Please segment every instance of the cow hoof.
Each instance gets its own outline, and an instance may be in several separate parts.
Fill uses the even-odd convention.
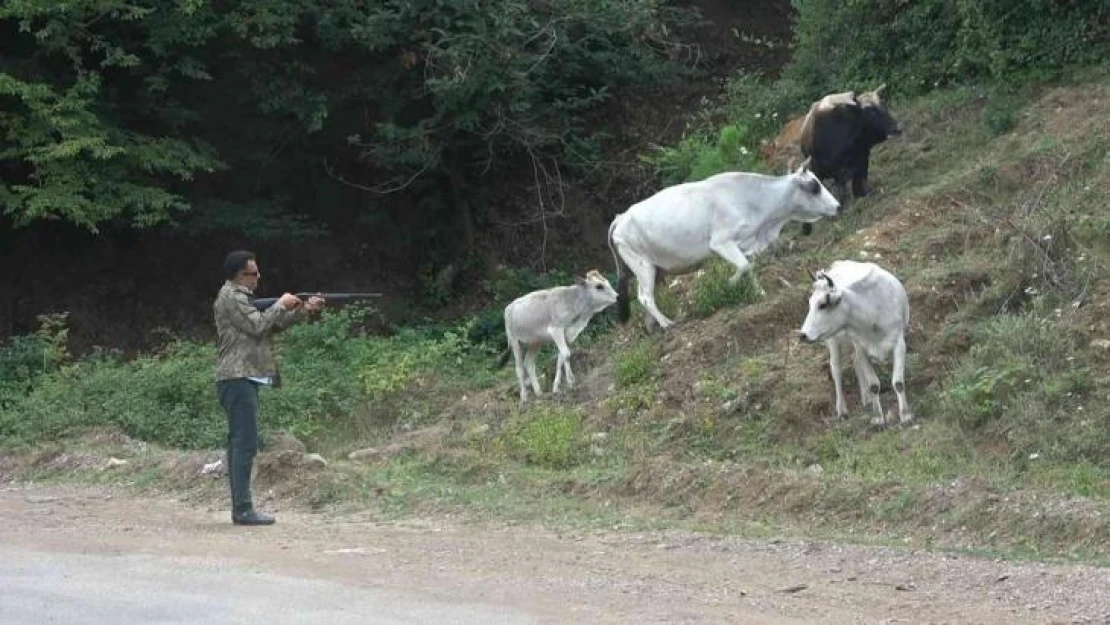
[[[887,424],[887,420],[883,417],[873,417],[870,421],[870,425],[876,428],[885,428]]]
[[[907,424],[913,421],[915,417],[912,413],[907,413],[902,415],[900,420],[901,424]]]

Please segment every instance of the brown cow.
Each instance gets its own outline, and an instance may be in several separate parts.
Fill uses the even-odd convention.
[[[765,161],[777,171],[793,171],[802,160],[800,141],[801,134],[806,115],[801,115],[788,121],[773,142],[764,142],[761,149]]]

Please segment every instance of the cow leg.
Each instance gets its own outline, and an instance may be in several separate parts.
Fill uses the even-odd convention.
[[[833,380],[836,398],[836,415],[837,419],[843,419],[847,413],[847,405],[842,386],[841,355],[841,340],[833,338],[826,341],[829,353],[829,364],[831,376]]]
[[[735,267],[736,271],[728,280],[729,285],[733,286],[737,285],[743,275],[751,270],[751,263],[741,250],[734,240],[711,240],[709,247],[713,251]],[[762,288],[759,286],[760,296],[764,295]]]
[[[906,352],[906,346],[904,337],[900,337],[893,350],[893,361],[892,384],[897,396],[899,407],[900,423],[907,423],[912,421],[914,417],[909,405],[905,390],[904,375]]]
[[[867,371],[863,366],[861,358],[862,351],[853,344],[854,353],[853,356],[853,366],[859,390],[860,401],[863,406],[868,406],[872,404],[872,394],[870,389],[871,383]]]
[[[870,194],[872,190],[868,184],[869,158],[864,156],[856,165],[853,169],[852,178],[852,192],[855,197],[864,197]]]
[[[850,205],[852,200],[851,181],[851,173],[846,170],[841,170],[837,175],[834,183],[837,188],[836,195],[837,200],[841,203],[841,212]]]
[[[520,403],[523,405],[527,400],[527,395],[525,375],[526,375],[521,344],[514,339],[510,338],[509,342],[514,356],[516,374],[519,386],[520,398]]]
[[[638,290],[638,299],[648,314],[648,326],[650,330],[650,321],[654,320],[664,331],[674,323],[659,311],[654,300],[654,293],[656,270],[655,265],[647,259],[632,251],[622,248],[618,248],[619,253],[636,277]]]
[[[574,375],[571,369],[570,360],[571,352],[564,333],[561,329],[557,329],[552,333],[555,344],[558,350],[557,367],[557,372],[554,385],[553,392],[558,392],[560,387],[560,382],[565,374],[566,383],[568,387],[573,387],[575,383]]]
[[[864,349],[859,345],[855,345],[854,352],[854,364],[857,375],[860,379],[861,395],[866,384],[866,394],[863,398],[864,403],[870,403],[876,416],[872,420],[872,424],[880,426],[887,424],[880,402],[880,381]]]
[[[536,355],[539,350],[538,346],[533,345],[525,347],[525,366],[529,376],[533,388],[534,394],[538,397],[542,395],[541,387],[536,372]]]

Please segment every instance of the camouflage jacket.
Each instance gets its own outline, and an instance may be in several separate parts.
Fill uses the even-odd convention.
[[[253,295],[247,288],[227,281],[221,288],[213,305],[214,318],[218,336],[218,361],[216,369],[216,381],[236,378],[273,376],[275,386],[281,385],[278,368],[269,343],[270,335],[306,318],[307,314],[302,307],[292,311],[285,311],[277,302],[265,311],[258,311],[251,302]]]

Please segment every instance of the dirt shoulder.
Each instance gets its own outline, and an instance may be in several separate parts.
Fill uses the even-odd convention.
[[[1015,563],[969,557],[802,541],[749,540],[678,533],[559,532],[530,526],[465,525],[446,518],[387,524],[364,515],[335,516],[278,511],[279,524],[266,528],[238,528],[227,522],[225,510],[197,508],[171,499],[141,500],[120,490],[104,487],[44,487],[12,484],[0,489],[0,545],[57,553],[222,558],[272,573],[336,582],[357,589],[392,589],[441,601],[473,602],[524,612],[543,623],[738,623],[1110,623],[1110,570],[1086,566]]]

